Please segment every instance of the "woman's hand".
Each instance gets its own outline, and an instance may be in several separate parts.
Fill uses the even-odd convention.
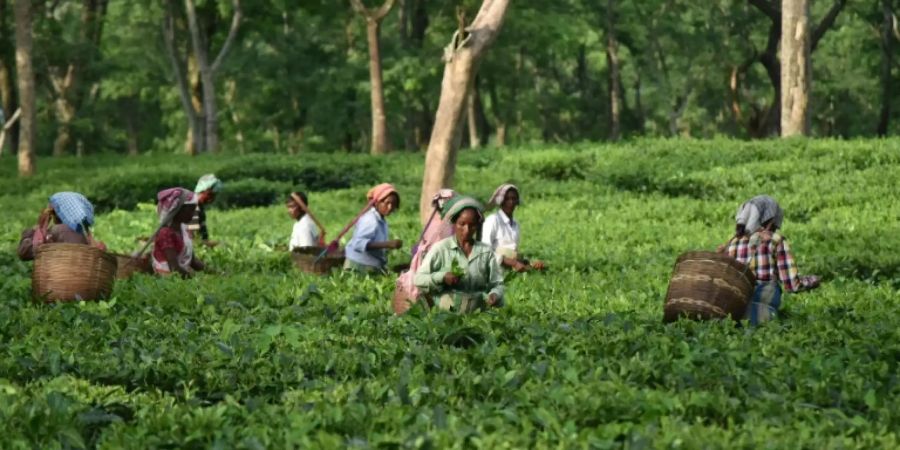
[[[532,268],[539,271],[545,270],[546,266],[544,262],[540,260],[535,260],[535,261],[531,263],[531,268]]]
[[[531,267],[528,265],[523,263],[523,262],[517,260],[513,263],[512,268],[517,272],[524,272],[529,271]]]
[[[814,275],[801,276],[801,282],[805,290],[811,290],[816,288],[820,286],[821,282],[821,277]]]
[[[457,276],[451,272],[446,272],[443,278],[443,280],[444,284],[451,287],[456,285],[458,284],[460,280],[458,276]]]
[[[499,304],[499,299],[497,295],[495,294],[490,294],[488,297],[487,301],[487,305],[491,307],[497,306],[498,302]]]
[[[402,246],[402,240],[396,239],[394,240],[390,240],[386,241],[387,247],[387,248],[392,249],[400,249]]]

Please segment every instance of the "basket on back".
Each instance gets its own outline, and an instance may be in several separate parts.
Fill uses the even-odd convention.
[[[110,253],[117,259],[117,265],[116,278],[121,279],[125,279],[136,273],[152,274],[153,272],[152,265],[149,258],[149,255],[145,255],[139,258],[133,257],[129,255],[114,253]]]
[[[90,300],[105,299],[111,294],[117,269],[117,262],[115,257],[95,247],[81,244],[57,243],[51,243],[40,246],[36,251],[32,275],[32,298],[53,301]]]
[[[696,251],[682,254],[676,261],[667,291],[664,309],[664,322],[672,322],[681,317],[702,320],[721,319],[729,316],[735,320],[741,320],[752,297],[756,281],[753,273],[747,267],[726,254],[710,252]]]
[[[344,263],[345,258],[343,250],[339,250],[328,253],[316,261],[318,257],[325,248],[321,247],[302,247],[294,249],[291,253],[292,259],[298,269],[305,272],[319,274],[325,274],[334,268],[341,267]]]

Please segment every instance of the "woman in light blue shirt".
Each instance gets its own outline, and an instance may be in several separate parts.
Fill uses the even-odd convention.
[[[402,240],[389,240],[388,235],[388,225],[385,219],[399,207],[400,203],[399,194],[392,184],[384,183],[371,189],[367,195],[369,201],[373,206],[359,218],[355,226],[352,238],[345,248],[346,261],[343,269],[365,274],[385,273],[387,264],[387,256],[386,251],[390,249],[399,249],[402,245]]]

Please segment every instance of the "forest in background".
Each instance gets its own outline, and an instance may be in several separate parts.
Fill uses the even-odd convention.
[[[443,51],[458,30],[473,19],[481,1],[388,0],[383,3],[353,1],[215,0],[184,1],[57,0],[31,2],[36,105],[37,155],[222,151],[235,153],[325,151],[368,152],[372,146],[369,36],[378,36],[383,88],[386,149],[423,150],[428,144],[441,87]],[[612,0],[566,0],[553,2],[518,2],[510,6],[502,31],[481,63],[470,99],[462,144],[469,147],[608,140],[637,136],[761,138],[778,135],[778,40],[780,36],[780,2],[771,0],[643,0],[635,3]],[[852,137],[896,134],[899,125],[890,118],[899,98],[892,86],[900,72],[896,0],[821,0],[811,2],[812,58],[811,135],[821,137]],[[17,109],[14,0],[1,0],[0,5],[0,97],[7,119]],[[15,149],[17,134],[13,125],[5,150]],[[210,142],[203,126],[214,126],[216,142]]]

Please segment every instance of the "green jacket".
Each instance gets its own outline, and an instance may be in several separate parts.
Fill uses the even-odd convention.
[[[440,241],[431,248],[414,276],[414,283],[421,292],[432,295],[439,295],[453,292],[482,293],[486,297],[491,294],[496,294],[498,300],[503,300],[503,275],[494,253],[489,246],[481,242],[476,241],[468,258],[458,244],[455,236],[451,236]],[[454,259],[465,272],[461,279],[460,283],[452,287],[445,286],[443,280],[446,273],[451,272]]]

